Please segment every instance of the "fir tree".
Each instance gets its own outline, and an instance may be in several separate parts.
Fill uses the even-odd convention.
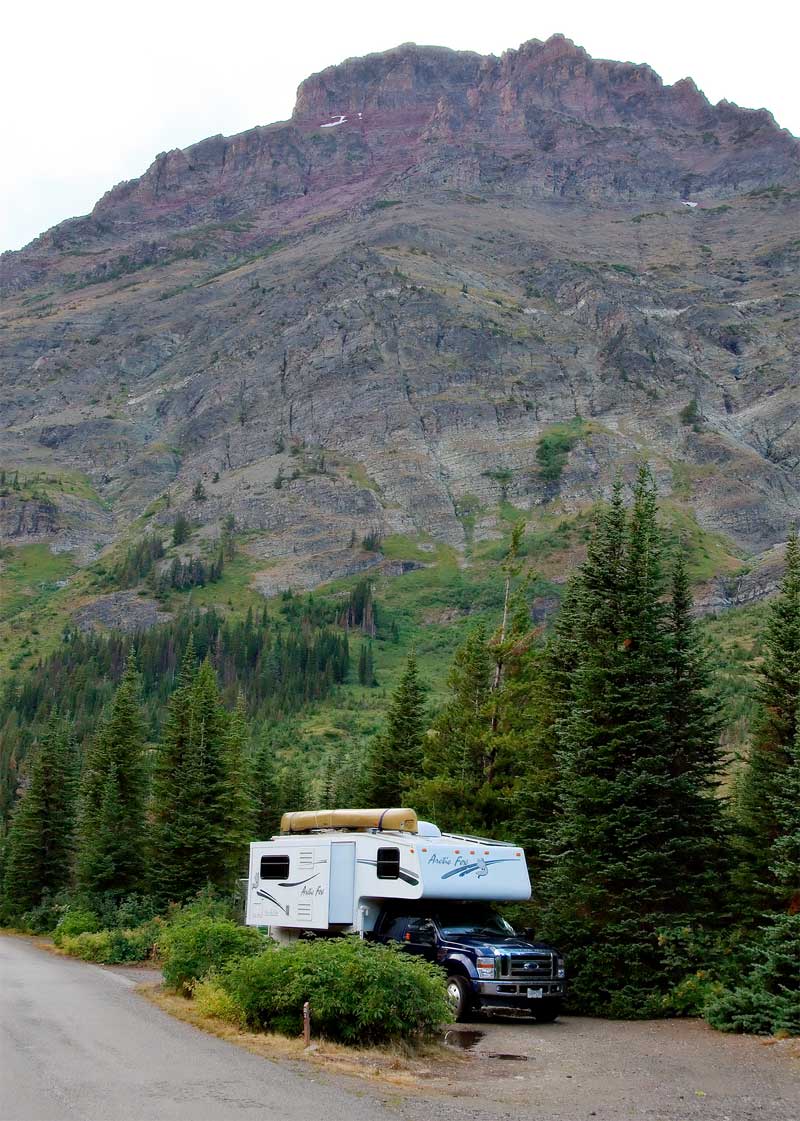
[[[155,891],[162,899],[179,901],[189,897],[206,884],[221,886],[229,884],[233,851],[239,849],[239,838],[229,847],[227,813],[233,800],[245,805],[247,797],[242,793],[243,773],[238,773],[233,782],[228,782],[227,768],[231,746],[237,759],[242,745],[238,743],[239,729],[235,729],[233,740],[229,740],[229,718],[222,704],[214,670],[208,658],[195,671],[193,650],[190,646],[185,655],[177,688],[171,699],[166,729],[157,757],[153,803],[153,880]]]
[[[410,801],[434,818],[445,821],[449,828],[477,828],[477,819],[480,815],[476,802],[479,792],[484,785],[483,769],[490,718],[493,666],[485,629],[482,625],[477,625],[456,652],[448,679],[449,698],[435,719],[424,744],[423,780],[415,785]]]
[[[739,888],[749,898],[755,911],[771,906],[777,884],[770,866],[773,843],[783,830],[775,810],[790,762],[790,758],[798,727],[797,713],[800,700],[800,545],[797,534],[793,531],[787,543],[785,572],[778,595],[770,604],[759,693],[761,715],[753,740],[748,761],[737,782],[736,797],[737,815],[741,830],[740,847],[741,866],[738,877]]]
[[[190,523],[184,514],[179,512],[176,516],[173,526],[172,535],[173,545],[178,546],[185,543],[189,538],[191,531]]]
[[[222,787],[220,801],[220,821],[221,843],[225,877],[230,880],[247,868],[248,845],[254,838],[255,808],[250,788],[247,764],[247,747],[250,733],[246,714],[244,696],[240,693],[234,710],[229,719],[224,745]]]
[[[788,753],[787,764],[783,771],[782,778],[773,795],[773,811],[778,830],[770,851],[770,866],[776,887],[776,896],[781,909],[793,914],[800,914],[800,707],[799,703],[796,724],[796,732]]]
[[[146,884],[145,820],[144,725],[139,696],[140,688],[139,676],[134,659],[130,657],[108,713],[89,750],[82,782],[76,871],[78,887],[91,892],[108,892],[121,896],[141,889]]]
[[[278,810],[278,820],[285,812],[293,812],[308,809],[308,792],[306,783],[303,776],[296,763],[284,768],[279,775],[277,800]]]
[[[261,738],[250,761],[250,792],[254,808],[253,839],[267,839],[277,832],[280,824],[279,795],[274,763],[275,746],[270,737],[265,734]]]
[[[21,913],[37,905],[46,891],[54,893],[70,886],[73,856],[76,798],[76,768],[75,747],[66,724],[54,717],[50,721],[29,761],[27,783],[12,814],[6,846],[3,881],[5,906],[11,913]]]
[[[414,651],[408,656],[404,672],[389,704],[385,729],[373,741],[367,767],[366,792],[373,805],[385,807],[399,806],[410,783],[421,769],[423,738],[425,722],[425,688],[420,680]]]
[[[717,764],[714,721],[705,729],[704,681],[688,616],[689,604],[684,572],[678,569],[671,608],[665,602],[660,539],[656,521],[656,490],[648,468],[641,469],[635,488],[633,507],[628,518],[619,486],[595,529],[580,576],[580,593],[574,607],[577,643],[575,668],[570,673],[570,700],[557,725],[560,812],[551,854],[553,863],[547,878],[546,928],[572,956],[574,1003],[590,1011],[616,1015],[642,1015],[657,1011],[660,997],[677,979],[666,966],[660,943],[662,929],[706,916],[714,905],[715,867],[707,861],[718,852],[720,837],[719,814],[711,787]]]

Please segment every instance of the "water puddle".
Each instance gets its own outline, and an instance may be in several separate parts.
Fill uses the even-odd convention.
[[[474,1030],[468,1030],[450,1029],[445,1032],[443,1038],[443,1042],[447,1045],[457,1049],[469,1051],[473,1049],[480,1040],[484,1038],[485,1032]]]
[[[485,1032],[474,1030],[448,1029],[443,1036],[443,1041],[445,1045],[464,1051],[473,1051],[476,1046],[485,1036]],[[495,1052],[479,1052],[479,1058],[512,1061],[528,1061],[529,1056],[518,1054]]]

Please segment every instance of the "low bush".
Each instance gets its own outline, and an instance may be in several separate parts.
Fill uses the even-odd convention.
[[[735,987],[729,987],[709,1000],[704,1012],[707,1022],[718,1030],[759,1034],[777,1034],[800,1035],[800,913],[777,916],[769,927],[765,928],[752,949],[750,969]]]
[[[154,920],[139,927],[129,930],[116,929],[96,931],[86,931],[73,935],[62,935],[58,944],[68,955],[89,961],[106,964],[121,964],[145,961],[153,957],[161,926],[158,921]]]
[[[302,1011],[305,1000],[310,1002],[313,1030],[324,1037],[348,1043],[374,1044],[429,1035],[450,1018],[443,973],[435,966],[418,957],[407,956],[399,947],[379,945],[351,937],[326,940],[299,941],[288,946],[269,948],[258,955],[232,963],[219,976],[219,985],[231,997],[245,1024],[253,1028],[267,1029],[294,1036],[302,1030]]]
[[[66,935],[60,941],[61,948],[69,955],[88,961],[108,963],[111,958],[111,931],[105,930],[96,932],[85,932],[75,935]]]
[[[184,992],[190,992],[194,983],[213,971],[218,971],[233,960],[255,955],[264,949],[265,936],[254,928],[241,926],[227,919],[188,916],[179,912],[172,923],[164,928],[159,941],[159,949],[163,962],[164,981],[171,987]]]
[[[54,942],[60,946],[65,937],[73,937],[85,933],[93,933],[100,930],[100,920],[97,914],[93,911],[77,908],[70,908],[59,921],[53,933]]]
[[[202,1015],[210,1016],[241,1027],[245,1026],[243,1013],[232,996],[224,989],[215,975],[211,974],[206,979],[196,982],[192,991],[192,995],[196,1008]]]

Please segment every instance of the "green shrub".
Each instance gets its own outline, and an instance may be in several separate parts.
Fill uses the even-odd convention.
[[[85,933],[94,933],[100,929],[100,919],[96,913],[87,909],[71,908],[59,921],[53,934],[56,945],[61,945],[64,937],[73,937]]]
[[[241,926],[227,919],[179,915],[175,921],[164,929],[159,940],[159,948],[163,961],[164,980],[170,987],[190,993],[194,983],[213,971],[217,971],[233,960],[256,954],[263,950],[265,943],[264,936],[254,928]]]
[[[117,907],[114,925],[124,929],[131,929],[145,925],[155,919],[159,913],[159,907],[155,897],[147,895],[131,894],[123,899]]]
[[[765,928],[751,950],[751,967],[738,986],[728,988],[709,1001],[704,1014],[708,1023],[718,1030],[759,1034],[787,1033],[800,1036],[800,914],[777,916],[769,927]]]
[[[111,931],[106,930],[97,932],[84,932],[74,936],[68,935],[63,937],[60,941],[61,948],[69,955],[87,961],[109,963],[111,956]]]
[[[192,996],[197,1010],[203,1015],[214,1017],[241,1027],[245,1026],[243,1013],[232,996],[222,987],[217,976],[211,973],[206,979],[196,982],[192,991]]]
[[[327,1038],[349,1043],[373,1044],[428,1035],[450,1018],[443,975],[438,968],[420,958],[407,955],[398,947],[378,945],[352,937],[326,940],[299,941],[288,946],[269,948],[257,956],[234,962],[219,976],[220,985],[232,998],[246,1025],[296,1036],[302,1029],[302,1008],[305,1001],[310,1001],[313,1030]]]
[[[74,935],[65,935],[60,938],[59,945],[68,955],[88,961],[106,964],[120,964],[145,961],[151,958],[157,941],[161,924],[155,920],[140,927],[130,930],[115,929],[92,932],[87,931]]]
[[[584,423],[580,418],[576,418],[565,424],[553,427],[542,435],[536,447],[536,458],[540,478],[546,482],[557,483],[566,465],[569,453],[584,435]]]
[[[54,895],[45,890],[41,901],[36,907],[16,917],[14,923],[18,928],[32,934],[43,935],[52,933],[68,909],[68,898],[62,894]]]

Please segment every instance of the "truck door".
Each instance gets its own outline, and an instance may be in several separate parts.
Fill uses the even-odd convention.
[[[355,842],[332,842],[330,850],[329,908],[328,923],[352,925],[355,917]]]
[[[437,939],[435,926],[431,919],[426,917],[409,917],[403,938],[404,948],[413,953],[432,961],[436,960]]]

